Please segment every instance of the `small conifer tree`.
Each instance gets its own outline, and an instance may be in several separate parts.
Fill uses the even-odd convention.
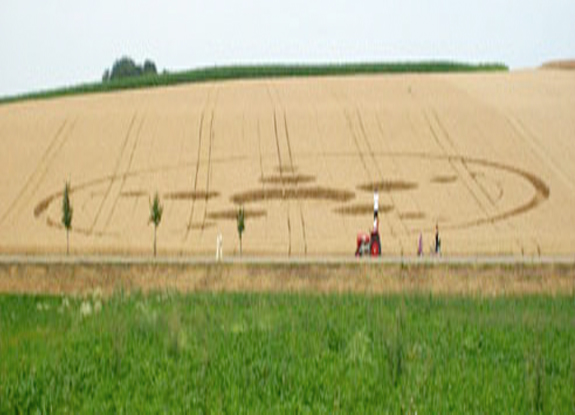
[[[242,256],[242,235],[245,229],[245,215],[244,208],[240,207],[237,214],[237,228],[239,236],[240,246],[240,256]]]
[[[163,207],[160,202],[160,200],[157,191],[153,200],[150,204],[150,213],[149,222],[154,224],[154,243],[153,247],[154,257],[156,256],[156,244],[157,228],[161,222],[163,211]]]
[[[69,233],[72,227],[73,209],[71,205],[70,196],[70,183],[66,181],[63,195],[62,210],[62,224],[66,230],[67,248],[66,252],[69,256]]]

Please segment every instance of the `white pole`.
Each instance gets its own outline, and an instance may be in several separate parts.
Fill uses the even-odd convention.
[[[216,243],[216,262],[219,261],[221,261],[223,258],[223,240],[222,235],[220,232],[217,236]]]

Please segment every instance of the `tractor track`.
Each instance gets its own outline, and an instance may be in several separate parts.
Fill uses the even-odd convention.
[[[469,193],[473,198],[485,216],[485,218],[467,222],[462,225],[464,227],[477,226],[487,224],[493,226],[494,230],[497,230],[497,224],[502,222],[506,219],[515,215],[514,211],[501,213],[497,207],[495,200],[491,197],[483,185],[478,181],[476,176],[469,167],[468,161],[465,157],[461,157],[444,125],[441,121],[436,111],[432,109],[433,116],[441,132],[456,155],[459,156],[461,164],[470,178],[471,182],[475,184],[487,199],[491,205],[491,211],[486,207],[473,190],[470,185],[465,179],[461,181]],[[524,252],[524,247],[519,239],[515,239],[515,243],[521,252]],[[508,223],[501,224],[512,230],[514,229],[512,225]],[[450,164],[456,173],[462,178],[451,161]],[[534,204],[533,200],[528,203],[527,211]],[[433,133],[430,119],[428,117],[428,124]],[[445,153],[445,147],[441,148]],[[439,139],[436,135],[436,141]],[[520,209],[517,213],[521,213]]]
[[[193,132],[194,128],[193,121],[192,117],[184,117],[182,124],[182,135],[180,141],[178,159],[176,166],[179,168],[184,168],[188,165],[185,160],[186,153],[185,149],[187,141],[188,133]],[[175,209],[174,206],[169,205],[164,207],[164,215],[168,215]],[[187,177],[184,173],[181,179],[178,177],[177,181],[183,181],[183,187],[186,187]],[[191,125],[189,129],[187,127],[187,122],[189,121]],[[136,199],[134,206],[136,206],[137,201]],[[187,223],[184,225],[187,226]]]
[[[461,163],[470,178],[472,183],[476,185],[489,202],[491,206],[491,211],[476,197],[476,201],[481,204],[482,211],[485,213],[487,218],[492,217],[498,217],[501,213],[497,207],[496,202],[482,184],[478,181],[475,173],[471,171],[465,158],[462,158]],[[455,154],[460,155],[450,135],[434,109],[432,109],[432,112],[437,124],[443,135],[455,153]],[[519,239],[515,239],[515,243],[521,252],[524,252],[524,247]],[[490,224],[496,231],[498,228],[498,224],[501,221],[492,221],[490,222],[484,222]],[[514,227],[510,223],[506,222],[502,223],[500,225],[514,231]],[[471,187],[464,181],[464,183],[470,192],[474,195],[476,194]],[[534,243],[538,246],[537,242]]]
[[[503,113],[502,116],[511,129],[514,134],[523,147],[526,142],[528,147],[530,147],[533,154],[553,171],[565,184],[573,192],[575,188],[572,181],[563,172],[554,161],[547,153],[543,147],[539,144],[537,139],[518,118]],[[540,251],[540,246],[538,241],[533,236],[532,241],[537,247],[537,250]],[[532,201],[533,206],[536,206],[536,195]]]
[[[211,160],[212,154],[212,150],[213,142],[215,134],[213,126],[214,116],[214,109],[211,113],[209,136],[208,157],[206,184],[206,194],[204,206],[204,210],[202,222],[201,227],[201,232],[202,236],[206,225],[206,221],[208,205],[210,189],[210,185],[212,166]],[[215,108],[217,101],[217,94],[216,99],[214,106]]]
[[[266,83],[266,90],[273,109],[273,114],[274,134],[278,159],[279,167],[278,165],[279,170],[283,199],[285,199],[285,185],[283,179],[283,171],[284,167],[282,162],[277,121],[276,106],[270,90],[269,83]],[[288,241],[288,256],[291,256],[292,247],[291,234],[290,209],[289,201],[284,200],[286,204],[287,212],[287,219]]]
[[[348,112],[344,106],[343,111],[344,115],[347,122],[348,130],[353,139],[354,144],[356,148],[357,154],[359,157],[364,170],[368,177],[369,183],[374,182],[373,177],[368,167],[362,150],[361,149],[357,135],[351,117]],[[385,215],[383,215],[391,236],[396,239],[399,240],[390,222],[389,218]]]
[[[488,218],[490,215],[486,208],[472,189],[467,181],[463,179],[461,173],[454,164],[453,159],[449,158],[449,163],[455,174],[460,177],[461,181],[468,192],[486,218]],[[429,130],[440,149],[442,153],[447,156],[454,155],[449,152],[441,141],[438,133],[432,125],[432,121],[428,114],[424,110],[424,115],[426,119]],[[457,152],[454,151],[455,155],[458,155]]]
[[[75,119],[69,129],[65,134],[66,126],[70,124],[68,119],[65,119],[57,130],[43,154],[38,164],[26,181],[17,196],[0,219],[1,226],[15,210],[20,211],[35,194],[37,189],[40,185],[49,169],[53,161],[66,143],[75,125],[76,121]],[[30,192],[27,191],[31,188]]]
[[[263,160],[261,144],[261,129],[260,120],[258,117],[257,122],[257,126],[258,148],[259,161],[260,173],[260,181],[262,184],[262,190],[266,189],[265,188],[264,175]]]
[[[277,123],[277,117],[275,108],[275,104],[273,107],[273,114],[274,134],[275,140],[278,159],[279,166],[279,170],[280,178],[282,178],[282,189],[283,187],[283,167],[280,146],[279,141],[279,137]],[[270,101],[271,99],[271,94],[270,96]],[[272,106],[273,104],[273,99],[272,101]]]
[[[210,98],[212,94],[214,87],[212,87],[208,92],[200,118],[199,128],[198,135],[198,147],[196,161],[196,166],[194,178],[193,183],[193,193],[195,194],[197,191],[197,187],[199,172],[201,161],[201,154],[202,144],[203,130],[206,111],[209,105]],[[184,245],[189,236],[190,230],[191,232],[195,206],[195,198],[192,198],[192,202],[184,236],[182,242]]]
[[[385,137],[386,137],[384,130],[382,121],[378,112],[376,110],[375,114],[375,118],[380,137],[381,137],[382,143],[386,151],[389,152],[389,146],[387,145]],[[402,170],[395,159],[394,157],[390,160],[394,170],[402,175],[403,171]],[[417,200],[414,196],[410,195],[411,199],[415,205],[418,211],[422,211],[420,206]],[[395,206],[395,203],[392,198],[392,202]],[[375,158],[375,153],[371,155]],[[399,212],[397,212],[397,213],[399,217]]]
[[[146,117],[142,117],[138,126],[135,137],[134,141],[131,148],[127,166],[125,170],[121,175],[121,181],[119,190],[117,195],[114,201],[111,209],[106,221],[102,232],[106,232],[110,224],[117,205],[118,201],[121,196],[123,190],[128,176],[131,168],[135,152],[140,138],[140,134]]]
[[[197,191],[197,185],[200,165],[201,159],[201,148],[202,144],[203,128],[205,114],[203,110],[200,118],[200,122],[198,136],[198,148],[196,162],[196,166],[193,184],[193,192],[196,193]],[[196,198],[192,199],[192,203],[189,216],[185,234],[184,241],[187,239],[192,224],[195,205],[195,199]]]
[[[261,126],[260,119],[258,116],[257,121],[257,126],[258,148],[259,159],[260,173],[260,179],[262,187],[262,192],[266,193],[265,192],[266,188],[265,189],[266,184],[263,179],[264,177],[263,158],[261,144]],[[266,227],[267,229],[268,221],[268,217],[269,216],[265,215]]]
[[[432,113],[435,120],[444,137],[447,141],[449,145],[453,150],[455,154],[459,154],[453,141],[450,135],[442,122],[439,117],[436,110],[432,108]],[[476,185],[495,209],[496,206],[494,200],[481,183],[476,180],[475,175],[471,171],[465,161],[463,161],[462,164],[467,173],[471,179]]]
[[[72,122],[68,131],[63,137],[57,148],[53,158],[50,162],[46,167],[46,169],[43,174],[42,172],[41,179],[34,185],[33,189],[26,202],[27,205],[37,193],[42,181],[47,173],[51,165],[56,157],[67,143],[74,129],[77,122],[77,118],[75,118],[73,122]]]
[[[298,196],[297,201],[299,208],[301,227],[302,225],[302,235],[304,243],[304,255],[307,256],[307,249],[308,251],[306,232],[306,227],[301,200]],[[288,145],[288,151],[292,173],[294,170],[294,166],[289,134],[289,130],[288,126],[286,113],[284,107],[283,117],[284,115],[284,125],[286,138]],[[296,191],[297,193],[298,184],[296,181],[295,185]]]
[[[479,176],[483,177],[486,182],[489,182],[493,184],[497,189],[497,193],[495,197],[491,197],[495,205],[496,204],[502,200],[504,193],[503,186],[500,181],[486,175],[480,172],[478,173],[474,173],[474,177],[476,178]]]
[[[324,150],[324,136],[322,132],[321,125],[319,119],[317,107],[316,105],[313,106],[314,112],[315,125],[318,138],[321,144],[319,147],[320,149],[320,156],[324,169],[328,176],[329,183],[334,183],[333,176],[329,168],[326,160],[327,156]],[[346,234],[349,233],[349,229],[347,223],[342,216],[339,216],[340,224],[341,229],[345,230]]]
[[[351,118],[347,111],[345,103],[342,103],[342,98],[337,95],[333,90],[332,94],[334,97],[336,102],[338,102],[339,106],[342,107],[342,111],[346,120],[348,129],[352,138],[356,149],[356,153],[359,157],[363,168],[367,176],[370,183],[374,181],[371,173],[368,167],[362,150],[361,149]],[[399,239],[396,234],[390,222],[389,218],[385,215],[383,215],[391,236],[396,239]]]
[[[356,153],[359,157],[363,168],[368,177],[369,183],[374,181],[371,173],[367,165],[363,152],[360,147],[359,142],[353,127],[353,123],[345,107],[343,110],[347,125],[352,137],[357,151]]]
[[[104,196],[99,206],[95,216],[91,225],[88,230],[88,234],[92,234],[100,216],[104,205],[109,195],[115,181],[118,177],[118,171],[131,134],[132,129],[134,125],[138,113],[134,112],[131,120],[126,134],[123,141],[120,152],[116,160],[114,171],[112,175],[112,179],[109,183],[104,194]]]
[[[361,135],[368,149],[369,155],[371,158],[379,176],[381,181],[385,179],[382,173],[369,140],[359,108],[355,105],[355,109],[356,115],[360,129]],[[396,201],[395,201],[391,192],[389,192],[388,196],[391,201],[391,204],[395,207],[394,212],[396,215],[403,228],[405,233],[408,234],[409,232],[404,220],[399,214]],[[400,246],[403,252],[403,245],[400,238],[399,240]]]
[[[294,163],[290,136],[285,107],[282,102],[280,94],[276,87],[274,90],[277,100],[278,105],[282,111],[283,118],[284,122],[283,124],[287,147],[291,173],[294,174],[296,165]],[[302,237],[304,244],[304,255],[307,255],[307,245],[306,228],[301,199],[298,197],[296,197],[296,202],[298,206],[300,222],[302,229]],[[296,194],[297,196],[299,194],[298,189],[298,184],[297,182],[293,185],[295,186]],[[290,254],[291,252],[291,242],[290,244]],[[274,112],[276,107],[274,103]],[[285,187],[285,182],[283,184]],[[291,235],[291,228],[290,233]]]
[[[291,256],[292,246],[291,222],[290,207],[290,202],[285,200],[285,185],[283,177],[283,172],[284,166],[282,165],[281,152],[279,144],[279,137],[277,125],[277,118],[275,106],[272,102],[274,109],[274,135],[275,135],[278,154],[279,164],[279,169],[281,185],[282,194],[282,198],[286,204],[287,210],[287,219],[288,241],[288,256]]]
[[[550,156],[543,146],[539,144],[539,140],[537,138],[519,118],[512,115],[504,115],[505,119],[512,129],[512,130],[524,146],[527,142],[527,147],[531,148],[533,155],[547,165],[547,167],[553,171],[573,193],[575,190],[575,186],[571,178],[559,168],[559,164]]]
[[[340,106],[345,118],[347,124],[348,130],[353,140],[354,145],[356,149],[356,154],[359,158],[364,171],[368,178],[369,182],[373,182],[373,178],[371,173],[368,167],[362,150],[361,149],[357,136],[353,127],[353,123],[347,111],[345,103],[342,103],[343,98],[340,97],[336,92],[332,90],[331,93],[335,100]]]
[[[486,104],[482,101],[475,98],[464,90],[458,89],[458,92],[463,94],[467,99],[472,101],[483,111],[495,119],[502,119],[508,123],[509,121],[505,115],[491,106]],[[494,180],[495,184],[499,191],[495,198],[490,197],[489,194],[483,185],[477,179],[477,175],[472,175],[472,178],[480,185],[482,190],[484,190],[484,194],[489,198],[496,213],[501,214],[498,204],[503,197],[504,193],[503,187],[501,185],[498,181]],[[520,251],[523,253],[525,249],[523,243],[519,238],[515,237],[515,242]],[[503,224],[510,230],[515,232],[515,225],[508,221]],[[476,130],[483,132],[481,126],[477,126]],[[490,146],[493,151],[497,153],[497,148]],[[534,238],[532,241],[535,245],[538,245]],[[467,168],[467,161],[464,166]],[[488,143],[489,143],[489,140],[484,140]]]

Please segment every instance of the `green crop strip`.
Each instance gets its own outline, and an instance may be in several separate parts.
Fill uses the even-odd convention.
[[[7,97],[0,98],[0,104],[30,100],[55,98],[82,94],[101,93],[123,90],[158,87],[190,83],[247,79],[298,77],[333,76],[369,74],[431,73],[508,71],[508,67],[503,64],[471,64],[443,61],[431,61],[427,62],[399,63],[364,63],[317,65],[265,65],[212,67],[179,72],[166,72],[156,75],[127,78],[115,81],[91,83]]]

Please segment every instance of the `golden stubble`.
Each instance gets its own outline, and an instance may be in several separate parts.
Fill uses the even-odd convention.
[[[490,266],[452,265],[387,265],[362,263],[358,264],[334,265],[313,264],[291,265],[264,264],[258,265],[236,264],[170,265],[81,265],[71,264],[49,265],[0,265],[0,293],[66,295],[82,295],[97,291],[109,296],[117,291],[137,292],[175,291],[184,293],[201,292],[303,293],[310,294],[337,294],[352,293],[370,295],[405,294],[427,294],[451,296],[516,296],[541,294],[548,295],[573,295],[575,291],[575,270],[574,266],[544,265]]]

